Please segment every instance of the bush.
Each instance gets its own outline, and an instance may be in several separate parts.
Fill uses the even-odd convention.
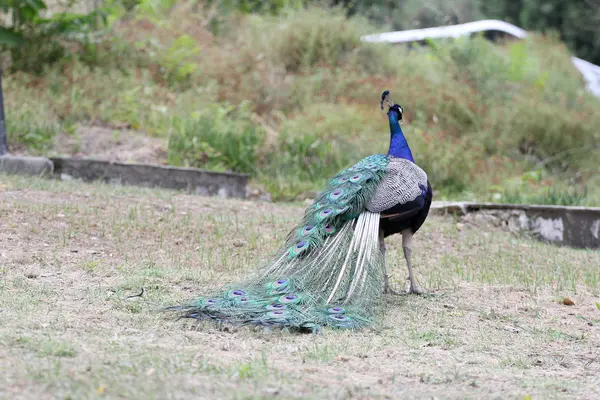
[[[220,0],[209,0],[206,4],[211,5],[215,3],[219,3],[223,9],[233,9],[245,13],[265,13],[278,14],[286,10],[303,6],[307,2],[304,0]]]
[[[366,143],[362,140],[370,134],[369,129],[372,125],[356,108],[348,105],[315,104],[307,108],[304,113],[282,123],[280,134],[266,158],[262,172],[265,177],[273,177],[266,184],[267,188],[278,198],[292,199],[306,191],[319,190],[331,176],[355,162],[360,158],[380,149],[370,144],[374,142],[385,145],[386,133],[378,134],[376,140]]]
[[[172,165],[206,168],[222,171],[231,171],[255,173],[258,159],[257,154],[264,141],[264,132],[250,121],[250,113],[244,104],[237,107],[214,105],[206,108],[187,118],[175,118],[171,121],[172,129],[169,135],[168,144],[168,162]]]
[[[44,0],[11,0],[1,8],[5,11],[11,11],[11,16],[7,27],[0,27],[0,50],[10,52],[10,66],[13,71],[30,71],[40,75],[46,67],[64,59],[74,53],[75,48],[79,50],[90,50],[90,44],[96,40],[94,32],[98,26],[98,21],[104,21],[105,14],[101,9],[88,14],[58,13],[49,18],[42,18],[42,12],[47,8]]]
[[[360,36],[367,32],[367,25],[356,18],[352,19],[347,19],[342,9],[328,10],[314,7],[308,9],[288,13],[281,18],[271,23],[269,27],[263,27],[268,33],[263,51],[267,51],[273,61],[282,66],[289,72],[295,72],[316,66],[326,66],[333,67],[338,66],[354,51],[360,47]]]

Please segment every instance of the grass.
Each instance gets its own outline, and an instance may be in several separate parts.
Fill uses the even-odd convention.
[[[598,148],[599,101],[584,90],[584,81],[572,65],[566,47],[554,38],[534,35],[525,41],[491,44],[480,38],[430,43],[427,47],[417,48],[360,43],[360,35],[383,30],[359,18],[347,19],[341,10],[312,8],[283,12],[278,16],[229,13],[203,3],[144,0],[129,14],[114,7],[103,42],[48,69],[40,76],[19,72],[6,77],[5,87],[9,140],[14,148],[33,153],[64,153],[57,136],[76,136],[83,125],[124,126],[163,141],[170,164],[247,172],[277,200],[296,200],[311,196],[333,174],[367,154],[386,152],[388,142],[387,121],[378,106],[380,92],[388,88],[406,111],[404,129],[419,164],[426,170],[439,199],[466,199],[599,205],[600,187],[593,155]]]
[[[432,215],[416,237],[414,256],[418,279],[430,296],[387,296],[385,318],[373,329],[358,333],[326,331],[321,335],[292,335],[279,331],[220,330],[210,323],[197,324],[178,320],[157,311],[164,306],[190,299],[220,284],[240,279],[284,240],[288,230],[303,213],[303,206],[208,198],[170,191],[73,182],[61,182],[1,175],[0,183],[0,274],[0,370],[0,398],[116,398],[120,397],[167,398],[209,397],[214,398],[402,398],[490,398],[499,392],[506,398],[578,398],[599,396],[598,340],[600,281],[598,252],[558,247],[519,237],[493,227],[475,227],[452,218]],[[388,259],[395,287],[403,287],[406,273],[398,238],[388,239]],[[560,304],[564,296],[574,300],[574,307]]]

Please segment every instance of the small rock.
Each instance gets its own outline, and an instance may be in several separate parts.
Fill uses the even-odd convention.
[[[505,325],[504,330],[514,333],[519,333],[520,331],[520,329],[516,327],[512,326],[506,326]]]
[[[264,193],[260,195],[259,200],[267,202],[272,202],[272,197],[270,193]]]
[[[571,299],[567,297],[566,297],[562,300],[562,304],[569,306],[571,306],[575,305],[574,301]]]

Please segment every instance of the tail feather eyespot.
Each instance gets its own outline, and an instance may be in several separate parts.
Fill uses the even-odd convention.
[[[270,294],[280,294],[286,292],[286,289],[288,289],[290,284],[289,280],[285,278],[282,278],[275,281],[271,282],[267,284],[267,290],[268,288]]]
[[[321,220],[325,219],[334,215],[334,208],[330,207],[326,207],[318,213],[318,218]]]
[[[341,188],[338,188],[329,193],[328,198],[333,201],[335,201],[339,199],[345,195],[345,190]]]
[[[327,224],[324,226],[324,230],[327,235],[330,235],[336,232],[336,229],[334,225],[332,224]]]
[[[238,289],[233,289],[235,290],[231,290],[227,293],[227,297],[230,298],[237,298],[244,297],[246,296],[246,292],[244,290]]]
[[[294,294],[287,294],[279,298],[279,302],[283,304],[294,304],[299,302],[304,298],[300,295]]]
[[[315,227],[314,225],[307,225],[301,228],[300,228],[298,232],[300,236],[306,236],[310,234],[310,233],[314,231]]]
[[[310,244],[307,240],[301,240],[299,241],[289,248],[288,253],[290,257],[295,257],[297,256],[308,249]]]
[[[273,310],[275,311],[270,311],[266,313],[267,316],[273,318],[279,319],[281,318],[285,318],[289,315],[288,314],[286,310]]]
[[[282,310],[286,309],[287,306],[284,304],[276,303],[272,303],[274,304],[267,305],[265,308],[268,310],[273,311]]]

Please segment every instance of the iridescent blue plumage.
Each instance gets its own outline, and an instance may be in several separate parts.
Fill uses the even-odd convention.
[[[388,154],[393,157],[402,158],[410,161],[415,162],[411,151],[407,141],[402,131],[399,121],[399,115],[402,115],[402,111],[397,112],[390,110],[389,121],[391,136],[389,149]]]

